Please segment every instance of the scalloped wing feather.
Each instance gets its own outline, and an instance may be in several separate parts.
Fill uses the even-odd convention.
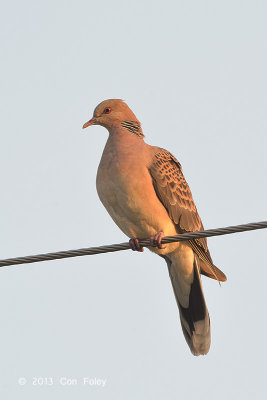
[[[153,161],[149,169],[153,180],[153,184],[157,195],[175,224],[177,228],[177,233],[193,232],[203,230],[204,228],[198,213],[189,187],[183,175],[181,166],[177,159],[170,153],[164,149],[160,149],[154,154]],[[214,265],[208,249],[206,237],[189,241],[190,245],[200,258],[201,273],[219,281],[225,281],[227,276]]]

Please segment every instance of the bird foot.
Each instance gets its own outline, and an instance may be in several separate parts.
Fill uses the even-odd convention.
[[[166,248],[166,246],[162,246],[162,243],[161,243],[163,236],[164,238],[164,233],[161,231],[159,232],[153,236],[150,237],[150,245],[153,247],[159,247],[157,248],[162,249]]]
[[[133,238],[129,240],[129,244],[131,249],[134,251],[142,252],[144,251],[144,247],[140,245],[139,240],[137,238]]]

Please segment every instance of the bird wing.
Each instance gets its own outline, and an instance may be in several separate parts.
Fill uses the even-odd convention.
[[[178,233],[192,232],[199,231],[204,229],[202,222],[198,213],[189,187],[183,175],[181,166],[177,159],[170,153],[164,149],[158,148],[154,155],[151,166],[149,168],[152,178],[155,191],[158,197],[166,209],[170,217],[175,224]],[[199,239],[189,240],[188,242],[194,251],[200,258],[201,273],[219,281],[225,281],[227,276],[214,265],[208,249],[206,237]]]

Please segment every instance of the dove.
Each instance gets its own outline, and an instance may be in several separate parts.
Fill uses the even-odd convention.
[[[150,238],[150,244],[149,249],[161,257],[166,261],[172,286],[179,311],[183,334],[193,355],[204,355],[208,353],[211,341],[209,313],[206,304],[201,281],[201,274],[221,282],[226,281],[226,277],[222,271],[214,265],[205,238],[167,244],[163,245],[161,241],[164,236],[175,235],[183,233],[199,231],[204,229],[189,187],[183,175],[181,164],[169,151],[159,147],[148,145],[145,141],[141,123],[125,102],[119,99],[111,99],[102,101],[95,109],[92,118],[84,124],[83,128],[95,125],[99,125],[107,129],[109,134],[97,172],[96,185],[99,198],[111,217],[124,234],[128,236],[130,247],[135,251],[144,251],[139,241],[146,238]]]

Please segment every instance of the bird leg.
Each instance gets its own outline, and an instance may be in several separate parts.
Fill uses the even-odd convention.
[[[134,251],[143,252],[144,250],[143,246],[141,246],[138,239],[137,238],[133,238],[129,240],[129,244],[131,249]]]
[[[150,237],[150,245],[153,247],[159,247],[157,248],[162,249],[166,248],[166,246],[162,246],[161,242],[163,237],[164,237],[164,233],[161,231],[159,232],[153,236]]]

